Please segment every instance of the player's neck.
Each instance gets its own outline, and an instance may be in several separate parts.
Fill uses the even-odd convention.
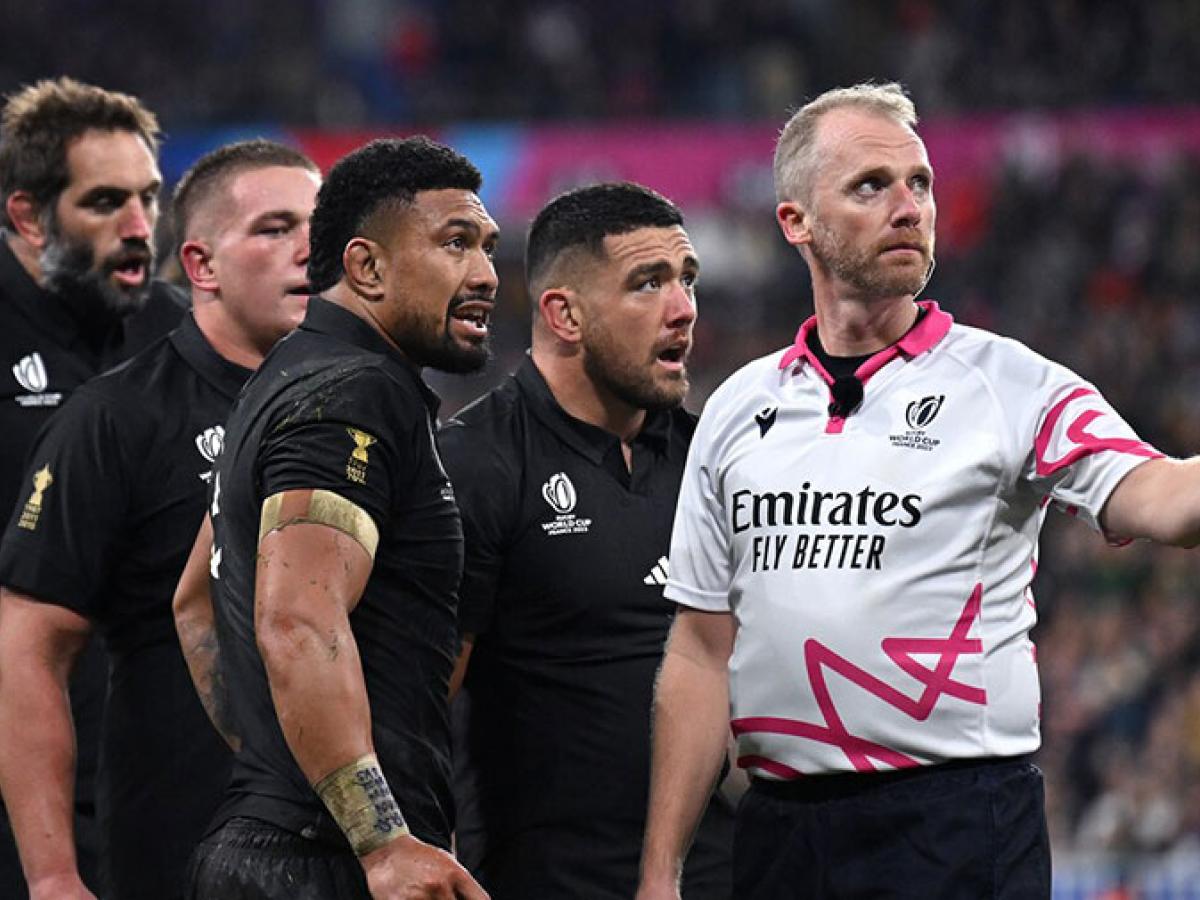
[[[820,341],[826,352],[833,356],[843,357],[864,356],[878,351],[896,342],[911,328],[918,314],[918,308],[911,295],[883,300],[866,301],[834,298],[823,301],[819,297],[815,305]]]
[[[535,344],[532,354],[533,362],[545,380],[557,403],[571,416],[612,433],[626,443],[631,442],[640,431],[645,421],[646,413],[644,409],[632,406],[597,385],[585,372],[578,356],[567,356],[542,350]]]
[[[208,343],[219,355],[230,362],[249,370],[257,370],[265,355],[232,321],[225,313],[219,301],[200,299],[193,291],[193,312],[197,326]]]
[[[19,264],[29,275],[32,280],[41,287],[44,287],[41,263],[41,252],[13,231],[6,231],[3,238]]]

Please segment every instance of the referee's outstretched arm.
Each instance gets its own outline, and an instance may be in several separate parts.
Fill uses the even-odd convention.
[[[1146,538],[1165,544],[1190,548],[1200,544],[1200,456],[1182,460],[1166,458],[1152,459],[1140,465],[1123,478],[1112,492],[1101,513],[1100,521],[1107,533],[1120,538]]]
[[[650,798],[642,860],[642,875],[636,900],[679,900],[682,865],[706,804],[717,783],[726,754],[729,714],[728,667],[737,627],[732,613],[701,611],[680,607],[671,629],[668,644],[655,689]]]

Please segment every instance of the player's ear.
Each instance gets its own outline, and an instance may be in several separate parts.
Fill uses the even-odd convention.
[[[384,273],[386,269],[386,261],[380,244],[368,238],[357,236],[349,241],[344,249],[342,259],[345,279],[354,292],[369,302],[376,302],[382,299],[384,294]]]
[[[776,218],[783,234],[788,243],[798,247],[810,243],[812,239],[811,218],[803,207],[795,201],[787,200],[779,203],[776,209]]]
[[[184,241],[179,250],[179,257],[182,269],[192,285],[202,290],[215,293],[219,288],[219,283],[213,263],[213,257],[211,249],[207,244],[199,240]]]
[[[5,210],[15,232],[29,245],[39,250],[44,248],[49,238],[44,218],[32,194],[26,191],[16,190],[5,199]]]
[[[543,324],[554,336],[564,343],[575,344],[581,341],[582,319],[584,313],[579,295],[568,288],[551,288],[542,292],[538,300],[539,314]]]

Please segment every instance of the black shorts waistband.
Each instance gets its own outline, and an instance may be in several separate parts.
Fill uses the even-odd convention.
[[[888,785],[953,772],[966,772],[1027,764],[1032,761],[1029,755],[1006,757],[991,757],[956,760],[937,764],[873,772],[846,772],[810,775],[788,780],[775,780],[751,777],[751,789],[771,798],[801,802],[817,802],[858,796]]]

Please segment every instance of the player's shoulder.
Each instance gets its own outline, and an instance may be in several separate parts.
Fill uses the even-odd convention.
[[[464,429],[472,433],[499,435],[512,429],[512,423],[523,413],[524,399],[513,376],[508,376],[498,385],[467,404],[443,425],[443,431],[454,429]]]
[[[509,376],[501,383],[464,407],[442,425],[438,435],[439,448],[447,464],[457,468],[461,462],[470,461],[483,464],[489,468],[506,467],[520,457],[527,426],[526,400],[513,377]]]
[[[401,365],[382,354],[369,352],[347,353],[338,348],[322,348],[322,352],[306,354],[300,340],[290,349],[302,351],[275,355],[257,374],[240,399],[240,404],[248,401],[248,409],[261,408],[272,424],[269,430],[278,431],[308,425],[333,424],[359,427],[377,436],[410,432],[415,425],[424,431],[430,397],[422,386],[419,373],[404,371]]]
[[[145,419],[163,406],[162,402],[150,402],[156,394],[170,389],[171,375],[184,363],[172,344],[169,333],[160,337],[135,355],[85,382],[68,399],[64,407],[79,405],[90,406],[100,404],[122,419],[132,420]]]

